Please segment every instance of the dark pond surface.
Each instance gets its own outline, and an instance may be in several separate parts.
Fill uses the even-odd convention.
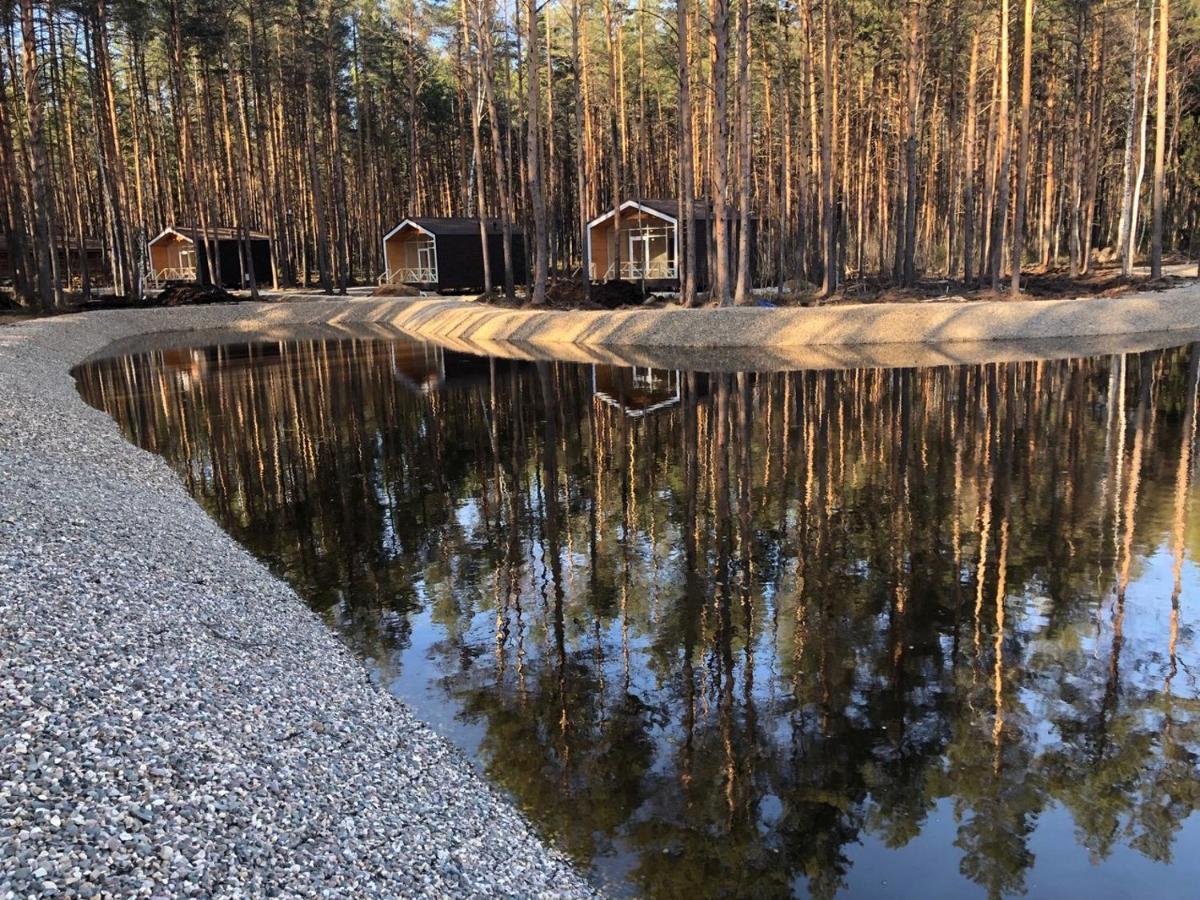
[[[713,375],[507,361],[457,355],[412,341],[313,341],[160,352],[95,363],[77,373],[85,398],[114,416],[131,440],[166,457],[216,520],[292,584],[391,689],[475,758],[550,836],[614,891],[677,896],[1195,896],[1200,875],[1200,569],[1200,507],[1194,486],[1198,355],[1187,348],[1123,356],[954,368]]]

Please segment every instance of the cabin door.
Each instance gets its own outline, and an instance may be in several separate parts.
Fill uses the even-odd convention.
[[[177,277],[196,277],[196,252],[194,248],[181,249],[179,253],[179,265],[180,271]]]
[[[629,233],[629,270],[628,277],[635,279],[659,279],[675,277],[673,225],[663,227],[644,227]]]
[[[629,278],[643,278],[648,276],[651,258],[650,237],[644,230],[629,232],[629,253],[630,267]]]
[[[431,243],[427,243],[417,247],[417,259],[418,267],[421,271],[420,280],[431,283],[437,281],[435,246]]]

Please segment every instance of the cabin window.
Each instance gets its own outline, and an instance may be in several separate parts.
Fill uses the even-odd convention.
[[[677,278],[675,256],[675,225],[644,225],[622,230],[627,240],[627,258],[621,262],[621,279],[672,279]]]

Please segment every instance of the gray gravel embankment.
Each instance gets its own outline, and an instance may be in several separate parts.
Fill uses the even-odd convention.
[[[292,592],[217,527],[190,498],[164,462],[125,443],[111,419],[79,400],[68,367],[121,335],[176,325],[214,327],[248,313],[227,309],[92,314],[0,329],[0,896],[466,895],[585,896],[590,887],[454,749],[416,720],[403,704],[366,682],[365,670]]]

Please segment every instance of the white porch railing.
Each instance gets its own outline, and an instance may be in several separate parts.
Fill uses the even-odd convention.
[[[653,279],[673,279],[677,277],[676,269],[674,265],[667,262],[654,262],[644,263],[640,261],[621,261],[621,278],[629,280]]]
[[[145,281],[147,286],[153,289],[158,289],[168,283],[176,281],[196,281],[196,269],[192,267],[167,267],[155,271],[151,271],[146,274]]]
[[[678,277],[677,268],[673,264],[666,262],[655,262],[645,263],[638,261],[622,260],[620,264],[620,280],[673,280]],[[591,278],[598,281],[611,280],[615,277],[616,263],[610,265],[602,273],[595,264],[591,264]]]
[[[438,281],[437,268],[427,267],[425,268],[403,268],[392,270],[387,270],[379,276],[378,284],[432,284]]]

